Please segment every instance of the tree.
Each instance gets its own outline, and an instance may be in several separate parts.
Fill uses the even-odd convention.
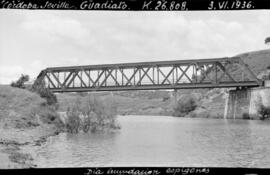
[[[45,87],[45,81],[41,79],[38,78],[34,83],[32,86],[31,90],[34,92],[38,93],[41,97],[46,99],[47,100],[47,104],[50,105],[56,105],[57,108],[57,98],[55,94],[54,94]]]
[[[257,106],[257,111],[260,116],[260,119],[263,120],[270,117],[270,106],[265,106],[262,101],[262,97],[260,96],[258,97]]]
[[[270,107],[264,106],[266,105],[261,104],[259,107],[258,112],[261,116],[261,119],[264,120],[265,118],[269,118],[270,116]]]
[[[174,108],[174,114],[173,114],[174,116],[183,117],[185,116],[192,111],[194,111],[195,110],[197,106],[196,101],[196,99],[193,99],[195,98],[189,95],[186,95],[182,97],[181,96],[180,100],[179,100]]]
[[[20,78],[15,82],[12,82],[11,85],[13,87],[21,88],[24,89],[25,87],[24,83],[28,81],[29,81],[29,75],[26,75],[22,74]]]
[[[267,37],[265,40],[265,44],[270,44],[270,37]]]

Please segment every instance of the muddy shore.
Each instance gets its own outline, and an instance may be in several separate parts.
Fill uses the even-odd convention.
[[[32,168],[36,167],[34,160],[31,154],[24,149],[25,147],[29,147],[31,148],[35,146],[40,146],[46,141],[48,137],[53,136],[59,134],[59,131],[55,126],[51,125],[43,125],[38,127],[30,128],[19,129],[13,128],[6,128],[1,127],[0,132],[1,132],[0,141],[0,159],[1,163],[0,165],[0,169],[25,168]]]

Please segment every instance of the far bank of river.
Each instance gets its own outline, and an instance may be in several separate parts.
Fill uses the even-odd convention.
[[[34,164],[38,167],[80,167],[103,166],[184,166],[215,167],[252,167],[269,168],[270,162],[270,146],[269,148],[270,141],[269,128],[270,121],[250,120],[213,119],[195,118],[181,118],[166,116],[119,116],[118,119],[122,129],[116,132],[88,134],[82,133],[76,135],[63,133],[56,136],[48,137],[46,142],[39,145],[26,145],[21,147],[23,151],[32,155]]]

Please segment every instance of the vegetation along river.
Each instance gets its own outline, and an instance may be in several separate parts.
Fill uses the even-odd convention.
[[[234,120],[191,118],[183,118],[160,116],[119,116],[118,120],[121,126],[120,130],[113,133],[82,134],[74,135],[65,133],[49,138],[47,142],[40,146],[34,148],[35,156],[34,160],[38,167],[80,167],[103,166],[168,166],[233,167],[269,167],[270,163],[270,128],[269,126],[270,120],[265,121],[255,120]]]

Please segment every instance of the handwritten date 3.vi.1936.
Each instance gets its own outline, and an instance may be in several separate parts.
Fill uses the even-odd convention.
[[[208,8],[208,10],[234,10],[249,9],[253,9],[255,8],[254,5],[253,1],[241,1],[237,0],[233,1],[226,0],[228,1],[210,1]]]

